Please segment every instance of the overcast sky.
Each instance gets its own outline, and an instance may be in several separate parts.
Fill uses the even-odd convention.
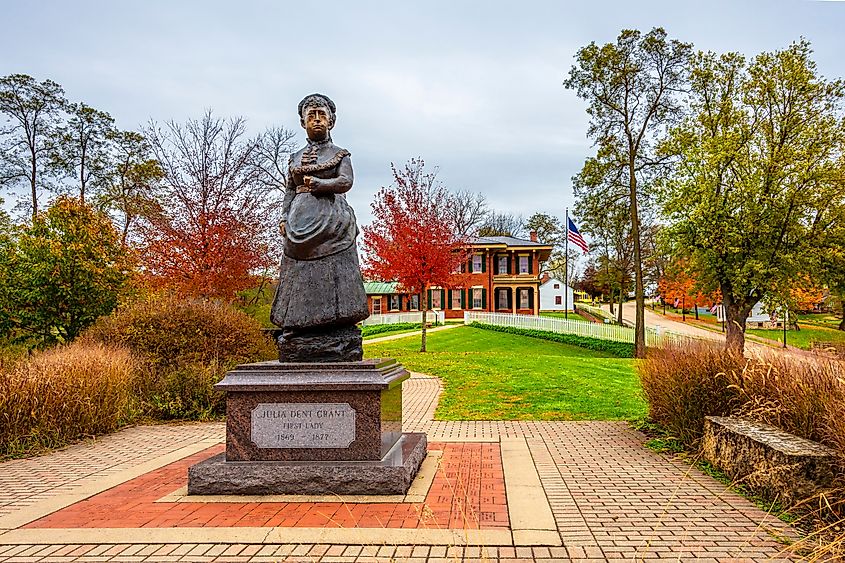
[[[390,165],[419,155],[430,165],[439,167],[441,180],[449,186],[483,192],[496,210],[528,215],[538,210],[561,216],[572,201],[571,178],[591,153],[584,102],[561,86],[580,46],[613,41],[622,29],[664,27],[671,37],[693,43],[696,48],[717,51],[737,50],[749,55],[785,47],[803,35],[811,41],[820,71],[829,78],[845,76],[845,2],[798,0],[669,2],[594,1],[564,2],[358,1],[290,2],[218,1],[65,1],[1,0],[3,27],[0,37],[0,75],[23,73],[61,83],[71,101],[81,101],[112,114],[121,128],[133,129],[150,120],[198,118],[209,107],[219,116],[243,115],[254,133],[274,124],[295,129],[304,143],[295,108],[302,96],[314,92],[326,93],[338,105],[338,120],[333,135],[335,143],[351,151],[356,175],[355,186],[348,196],[363,225],[372,219],[368,208],[377,189],[390,183]]]

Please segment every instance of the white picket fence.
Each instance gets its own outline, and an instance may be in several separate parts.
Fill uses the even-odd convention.
[[[477,322],[494,325],[546,331],[628,343],[634,343],[634,329],[616,325],[569,320],[550,317],[483,312],[474,312],[466,311],[464,315],[464,324],[469,324]],[[684,343],[694,339],[689,336],[663,330],[647,328],[646,333],[646,345],[656,347],[664,346],[670,343]]]
[[[373,314],[361,323],[365,326],[386,324],[409,323],[422,323],[422,312],[405,312],[399,313]],[[429,323],[444,323],[445,319],[445,314],[441,311],[428,311],[426,314],[426,321]]]

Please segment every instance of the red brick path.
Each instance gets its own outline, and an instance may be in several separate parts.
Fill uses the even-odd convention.
[[[505,528],[509,526],[500,448],[497,443],[431,443],[430,449],[443,451],[441,463],[424,503],[304,503],[262,502],[249,503],[215,502],[210,503],[190,502],[169,503],[155,501],[186,485],[188,466],[223,451],[224,445],[216,446],[141,476],[28,524],[26,528],[89,528],[188,527],[363,527],[456,529]]]

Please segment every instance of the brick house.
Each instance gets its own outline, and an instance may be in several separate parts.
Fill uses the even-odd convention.
[[[429,309],[443,311],[446,318],[462,318],[465,310],[489,311],[522,314],[539,314],[540,264],[548,260],[554,246],[538,242],[533,231],[529,240],[506,236],[474,237],[470,238],[470,256],[460,271],[468,274],[464,287],[448,289],[433,286],[427,289]],[[371,314],[381,314],[395,312],[419,311],[420,296],[399,293],[396,282],[366,282],[365,287]]]

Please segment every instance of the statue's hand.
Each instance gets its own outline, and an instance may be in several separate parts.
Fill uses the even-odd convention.
[[[303,184],[308,192],[316,192],[320,190],[321,184],[321,179],[317,177],[313,176],[303,176]]]

